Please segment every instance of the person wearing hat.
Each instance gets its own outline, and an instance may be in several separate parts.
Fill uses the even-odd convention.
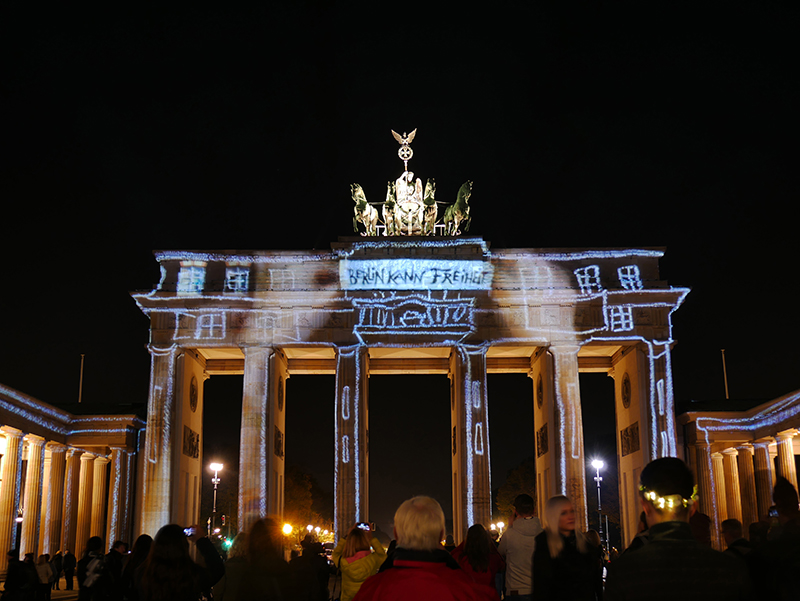
[[[692,473],[682,460],[665,456],[646,465],[640,476],[640,499],[649,529],[649,541],[639,549],[624,555],[609,565],[604,597],[605,601],[646,599],[650,601],[668,600],[695,601],[737,601],[751,598],[751,585],[744,562],[699,543],[693,536],[689,521],[696,508],[696,492]]]
[[[519,494],[514,501],[508,528],[500,540],[498,550],[500,554],[506,561],[506,598],[522,600],[531,598],[532,591],[534,584],[532,580],[532,559],[535,539],[543,530],[540,520],[534,515],[535,509],[533,498],[527,494]]]

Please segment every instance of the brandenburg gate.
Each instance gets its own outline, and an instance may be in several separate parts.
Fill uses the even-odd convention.
[[[536,438],[537,495],[540,507],[551,494],[568,493],[586,521],[586,484],[579,382],[579,372],[603,372],[615,377],[616,420],[622,439],[619,462],[626,533],[635,532],[638,471],[654,457],[677,454],[670,362],[671,315],[688,293],[658,280],[659,249],[491,250],[484,239],[466,237],[429,237],[394,239],[363,237],[339,240],[330,251],[263,251],[243,253],[156,252],[162,275],[157,289],[133,297],[151,320],[151,382],[144,454],[144,495],[142,531],[153,532],[166,523],[196,521],[202,468],[200,448],[204,378],[220,374],[244,374],[238,515],[242,526],[258,516],[283,513],[286,380],[294,374],[335,374],[335,509],[337,531],[369,516],[369,374],[447,374],[451,381],[451,435],[454,532],[461,537],[472,523],[490,523],[491,501],[487,374],[521,372],[531,376]]]
[[[369,374],[448,374],[451,384],[451,436],[454,536],[460,540],[472,523],[490,523],[491,503],[487,373],[527,373],[531,381],[539,511],[548,497],[561,492],[572,497],[585,528],[587,512],[579,372],[605,372],[615,379],[622,515],[626,541],[636,531],[638,473],[651,458],[677,455],[670,356],[672,315],[689,291],[659,280],[660,249],[492,249],[486,240],[461,234],[469,227],[472,182],[463,184],[454,203],[436,201],[433,179],[424,185],[408,169],[414,133],[397,137],[405,170],[397,180],[389,182],[385,202],[369,203],[361,186],[353,184],[354,224],[361,236],[339,239],[329,251],[156,252],[162,276],[154,291],[132,295],[151,320],[151,376],[143,474],[142,531],[153,533],[165,523],[196,523],[202,468],[203,379],[221,374],[243,374],[238,513],[240,529],[259,516],[283,513],[286,382],[293,374],[335,374],[334,430],[335,529],[340,533],[352,523],[369,519]],[[439,204],[447,204],[442,224],[438,220]]]

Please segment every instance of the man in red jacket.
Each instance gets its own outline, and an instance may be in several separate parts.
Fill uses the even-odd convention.
[[[473,582],[441,544],[445,534],[445,518],[440,505],[434,498],[419,496],[410,499],[401,504],[394,517],[394,536],[397,541],[397,547],[392,555],[386,560],[381,572],[367,579],[353,601],[395,601],[413,599],[417,601],[488,601],[498,599],[495,588]]]

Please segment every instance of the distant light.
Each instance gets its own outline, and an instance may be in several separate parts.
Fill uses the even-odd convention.
[[[209,467],[212,471],[219,472],[217,471],[222,471],[223,467],[223,464],[219,463],[211,463]]]
[[[592,467],[596,469],[597,470],[603,469],[604,465],[604,461],[597,459],[596,459],[591,462]]]
[[[293,529],[291,525],[287,523],[283,527],[283,532],[285,535],[289,535],[292,533]]]

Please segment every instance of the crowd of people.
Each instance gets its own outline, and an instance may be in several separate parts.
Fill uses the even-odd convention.
[[[337,544],[329,563],[319,542],[309,535],[301,542],[302,553],[286,561],[283,535],[276,520],[263,518],[235,537],[225,562],[207,537],[173,524],[162,527],[154,538],[142,534],[128,554],[127,543],[115,541],[106,554],[100,537],[90,537],[79,561],[69,550],[54,556],[26,554],[21,561],[17,550],[11,550],[2,601],[47,601],[63,575],[67,590],[77,575],[79,601],[324,601],[331,599],[342,601],[500,601],[626,601],[631,600],[732,601],[767,598],[783,601],[800,599],[800,510],[796,488],[780,477],[774,487],[775,517],[772,524],[757,523],[750,526],[749,539],[743,536],[742,525],[737,519],[723,520],[721,534],[728,548],[723,552],[712,550],[706,520],[698,513],[692,473],[680,459],[662,457],[647,465],[640,476],[640,499],[643,511],[639,531],[623,554],[610,562],[595,531],[580,532],[572,500],[561,495],[548,499],[540,522],[531,495],[521,494],[515,500],[507,531],[498,541],[480,524],[471,525],[463,542],[456,547],[446,534],[444,513],[437,500],[420,495],[403,502],[394,514],[393,542],[385,550],[369,523],[356,523]],[[192,559],[191,544],[198,560]]]

